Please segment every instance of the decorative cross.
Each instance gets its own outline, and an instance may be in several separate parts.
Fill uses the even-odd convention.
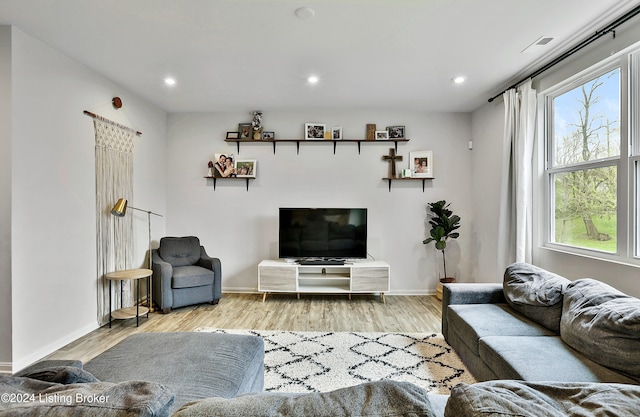
[[[390,148],[389,153],[389,155],[384,155],[381,159],[386,160],[390,163],[390,178],[396,178],[396,161],[402,161],[403,157],[401,155],[397,155],[395,154],[395,150],[394,148]]]

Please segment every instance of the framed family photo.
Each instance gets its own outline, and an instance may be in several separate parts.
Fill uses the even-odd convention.
[[[256,178],[256,160],[241,160],[239,159],[235,161],[235,166],[236,176],[240,178]]]
[[[238,125],[239,139],[251,139],[251,123],[241,123]]]
[[[339,140],[343,139],[342,134],[342,127],[340,126],[338,127],[332,127],[332,132],[331,139],[335,140]]]
[[[234,154],[224,153],[216,153],[212,168],[212,176],[216,178],[224,178],[231,177],[235,176],[234,171]]]
[[[412,173],[412,177],[417,178],[434,178],[434,170],[433,151],[413,151],[415,152],[410,152],[409,167]]]
[[[405,139],[405,126],[388,126],[386,129],[389,134],[389,139]]]
[[[389,132],[385,130],[383,131],[375,131],[375,140],[388,140],[389,138]]]
[[[305,123],[305,140],[321,139],[325,139],[326,124],[312,123]]]

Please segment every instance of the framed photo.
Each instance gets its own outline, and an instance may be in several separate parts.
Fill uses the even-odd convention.
[[[389,139],[405,139],[405,126],[388,126],[386,129],[389,134]]]
[[[256,160],[242,160],[238,159],[235,163],[235,169],[237,177],[246,178],[256,178]]]
[[[338,127],[332,127],[332,133],[331,138],[334,140],[340,140],[343,138],[342,135],[342,127],[340,126]]]
[[[212,169],[213,177],[218,178],[226,178],[235,176],[234,161],[235,159],[234,154],[226,153],[216,153],[215,158]]]
[[[434,178],[434,168],[433,151],[416,151],[414,152],[410,152],[409,167],[412,173],[412,177],[417,178]]]
[[[389,132],[385,130],[383,131],[375,131],[375,140],[388,140],[389,138]]]
[[[305,140],[321,139],[325,139],[326,125],[317,123],[305,123]]]
[[[251,139],[252,130],[252,126],[251,123],[241,123],[238,125],[239,139]]]
[[[262,134],[262,140],[271,140],[275,139],[275,133],[270,131],[269,132],[265,131],[263,131]]]
[[[239,132],[234,132],[228,131],[226,134],[226,139],[239,139]]]

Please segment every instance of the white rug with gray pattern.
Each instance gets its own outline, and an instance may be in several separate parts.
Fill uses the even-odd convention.
[[[411,382],[432,393],[449,394],[451,388],[461,382],[472,383],[476,382],[457,355],[440,334],[424,333],[321,332],[307,332],[221,329],[201,327],[195,331],[255,335],[263,338],[265,346],[265,390],[275,392],[322,392],[370,381],[385,379]]]

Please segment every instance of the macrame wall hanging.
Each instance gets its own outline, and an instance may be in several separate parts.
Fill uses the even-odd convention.
[[[132,268],[133,250],[133,227],[132,216],[117,218],[111,214],[111,208],[120,197],[133,202],[133,162],[134,138],[139,132],[89,112],[84,112],[94,118],[95,138],[96,200],[97,255],[98,321],[101,326],[109,321],[109,283],[104,277],[105,273]],[[112,285],[111,298],[115,308],[131,306],[135,299],[127,281],[122,292],[120,282],[116,281],[117,285]]]

